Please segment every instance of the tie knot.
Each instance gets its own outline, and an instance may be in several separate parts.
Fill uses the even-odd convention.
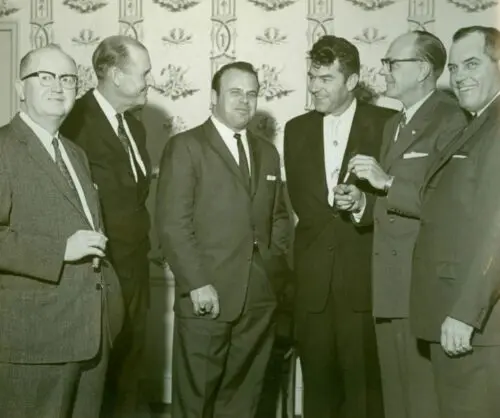
[[[238,141],[240,141],[242,138],[241,134],[239,133],[234,133],[234,138]]]
[[[55,148],[59,148],[59,142],[57,137],[53,137],[52,142],[52,146]]]
[[[403,110],[401,113],[400,126],[404,127],[405,126],[407,122],[406,114]]]

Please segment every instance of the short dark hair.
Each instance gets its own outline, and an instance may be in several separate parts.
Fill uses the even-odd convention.
[[[500,60],[500,31],[495,28],[491,27],[482,26],[476,25],[478,26],[473,26],[465,27],[461,28],[454,33],[452,40],[454,42],[458,41],[473,33],[479,33],[484,36],[485,46],[484,52],[492,61],[496,61]]]
[[[124,68],[128,62],[130,57],[130,47],[138,47],[147,50],[143,44],[137,40],[128,36],[122,35],[114,35],[106,38],[98,45],[92,56],[92,64],[98,80],[104,79],[109,68],[113,67]]]
[[[33,49],[28,52],[21,58],[19,68],[19,76],[22,78],[25,74],[31,63],[33,58],[36,54],[44,51],[45,50],[54,50],[59,51],[68,57],[72,61],[76,68],[76,61],[68,54],[57,44],[52,43],[42,47]]]
[[[315,42],[308,54],[313,65],[318,66],[331,66],[336,60],[338,61],[340,70],[346,78],[353,74],[360,75],[360,61],[358,49],[351,43],[344,38],[338,37],[331,35],[325,35]]]
[[[259,84],[258,74],[254,67],[249,62],[243,61],[235,61],[224,65],[219,68],[215,73],[212,78],[211,85],[211,89],[215,91],[218,95],[220,92],[220,82],[222,77],[224,73],[232,69],[236,69],[250,74],[254,76]]]
[[[438,37],[429,32],[421,30],[416,30],[411,33],[416,34],[415,47],[415,52],[418,57],[423,59],[429,63],[432,67],[433,73],[436,80],[440,77],[446,64],[447,57],[446,48]]]

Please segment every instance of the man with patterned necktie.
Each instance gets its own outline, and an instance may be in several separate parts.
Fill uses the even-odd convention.
[[[151,81],[151,67],[149,55],[145,47],[138,41],[126,36],[112,36],[103,40],[95,50],[92,60],[98,81],[97,88],[90,91],[77,101],[72,111],[61,128],[62,132],[85,150],[89,159],[93,180],[98,185],[111,260],[118,274],[122,287],[126,310],[125,324],[111,355],[108,377],[108,394],[116,395],[105,399],[105,409],[114,409],[114,416],[121,418],[149,415],[146,404],[139,399],[139,383],[149,300],[149,263],[148,259],[150,220],[146,205],[150,181],[150,161],[147,152],[144,126],[129,111],[146,103],[148,85]]]
[[[99,232],[102,226],[97,192],[91,180],[88,162],[82,149],[60,135],[59,127],[75,102],[77,82],[75,61],[56,46],[49,46],[29,52],[22,58],[19,71],[20,79],[17,86],[21,101],[21,111],[0,131],[0,416],[12,418],[51,417],[98,418],[102,399],[110,346],[120,330],[123,316],[123,306],[118,279],[107,258],[107,237]]]
[[[373,309],[381,370],[386,418],[435,418],[439,416],[433,373],[429,357],[429,344],[415,338],[409,333],[409,301],[413,250],[419,229],[419,220],[415,217],[404,215],[405,208],[420,205],[420,189],[429,166],[437,152],[445,147],[466,123],[466,117],[456,101],[444,93],[436,90],[436,83],[443,71],[446,60],[446,51],[441,41],[429,32],[415,31],[401,35],[393,41],[382,61],[382,71],[387,83],[386,96],[402,101],[403,110],[388,121],[385,127],[380,157],[357,155],[349,162],[349,170],[358,178],[368,180],[378,193],[364,195],[354,186],[339,185],[338,207],[345,210],[353,210],[365,204],[362,218],[353,222],[361,228],[374,223],[374,237],[372,267]]]
[[[357,229],[350,220],[334,207],[335,196],[334,187],[345,178],[348,159],[358,152],[375,156],[379,154],[384,123],[395,112],[356,99],[354,94],[359,80],[360,62],[356,47],[343,38],[328,35],[318,39],[309,54],[311,60],[308,87],[313,99],[315,110],[296,117],[286,124],[285,133],[284,155],[288,189],[293,208],[298,218],[295,237],[294,262],[297,285],[295,308],[295,320],[304,386],[304,418],[330,418],[340,416],[363,418],[383,417],[379,370],[371,310],[370,267],[372,228]],[[366,183],[356,182],[365,190],[370,190]]]
[[[174,274],[176,282],[173,357],[173,418],[254,418],[274,337],[273,313],[276,307],[276,297],[272,282],[274,275],[286,262],[283,256],[288,243],[289,220],[283,197],[278,153],[272,144],[250,132],[247,127],[255,113],[259,88],[257,73],[248,62],[234,62],[221,67],[212,79],[212,115],[205,123],[170,139],[161,159],[156,208],[156,222],[162,250]]]

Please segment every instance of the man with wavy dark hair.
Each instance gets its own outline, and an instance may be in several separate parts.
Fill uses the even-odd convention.
[[[321,38],[314,44],[309,54],[311,61],[308,73],[308,87],[315,109],[291,120],[286,124],[284,151],[288,188],[293,208],[298,218],[296,229],[294,252],[294,265],[297,282],[297,291],[295,304],[298,347],[303,373],[305,418],[330,418],[340,416],[362,418],[383,416],[379,369],[371,309],[370,268],[372,227],[356,228],[347,215],[336,210],[334,187],[345,178],[349,158],[357,153],[378,156],[385,122],[394,112],[357,100],[354,94],[359,81],[360,65],[359,54],[356,47],[343,38],[328,35]],[[366,191],[370,190],[366,182],[356,181],[356,185]]]

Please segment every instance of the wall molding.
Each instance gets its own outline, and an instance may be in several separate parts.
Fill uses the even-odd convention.
[[[19,48],[19,26],[18,22],[10,21],[0,21],[0,32],[10,32],[12,41],[11,60],[11,74],[13,75],[13,79],[10,85],[10,90],[9,95],[10,99],[11,115],[9,116],[13,117],[19,108],[19,102],[15,87],[15,82],[18,76]]]

